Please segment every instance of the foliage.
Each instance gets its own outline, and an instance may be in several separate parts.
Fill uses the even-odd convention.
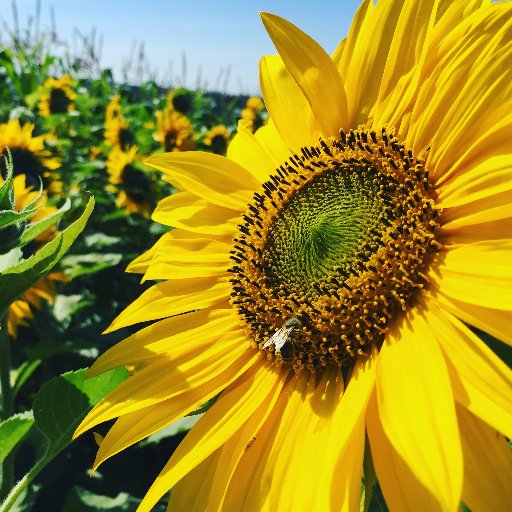
[[[247,115],[246,98],[180,87],[168,91],[149,79],[137,86],[114,82],[110,70],[102,70],[84,38],[84,58],[56,52],[57,34],[50,32],[36,37],[3,27],[9,40],[0,45],[0,141],[0,360],[1,391],[0,441],[0,510],[77,511],[134,510],[151,481],[165,463],[164,454],[171,452],[206,408],[200,410],[103,465],[102,472],[89,473],[97,447],[93,435],[87,435],[70,444],[75,427],[93,405],[127,377],[123,368],[87,381],[84,368],[90,366],[98,355],[133,331],[128,330],[100,336],[117,314],[138,296],[148,284],[141,284],[138,277],[125,273],[127,264],[150,247],[165,230],[149,218],[158,201],[174,191],[172,186],[142,164],[145,157],[159,152],[196,149],[223,154],[239,120]],[[265,111],[248,112],[254,129],[265,121]],[[125,467],[146,469],[127,475]]]

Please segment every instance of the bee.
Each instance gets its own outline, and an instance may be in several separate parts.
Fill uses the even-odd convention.
[[[292,362],[295,354],[295,347],[292,340],[290,338],[294,330],[302,327],[302,323],[297,317],[293,317],[286,320],[281,328],[276,331],[264,344],[262,348],[268,348],[273,345],[276,353],[279,353],[285,362]]]

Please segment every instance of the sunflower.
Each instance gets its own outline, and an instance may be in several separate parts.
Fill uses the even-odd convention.
[[[205,137],[203,141],[204,145],[209,147],[213,153],[220,154],[225,154],[230,138],[230,134],[225,125],[215,125],[207,132]]]
[[[33,309],[40,309],[45,301],[53,302],[56,293],[55,284],[58,281],[64,281],[68,278],[63,274],[58,272],[54,272],[43,278],[11,304],[8,311],[7,320],[7,326],[9,334],[13,339],[17,338],[18,328],[21,326],[28,326],[30,320],[34,317]],[[19,175],[14,177],[13,183],[14,185],[15,207],[18,211],[22,209],[36,199],[39,193],[31,187],[26,185],[25,175]],[[41,195],[39,202],[39,208],[35,215],[30,218],[30,222],[36,222],[52,214],[57,210],[55,207],[46,205],[46,195]],[[37,244],[36,248],[47,242],[53,238],[55,233],[55,227],[51,227],[39,235],[36,239]],[[4,180],[0,176],[0,183]]]
[[[249,97],[246,102],[245,108],[241,112],[241,120],[245,122],[250,130],[253,132],[255,131],[263,125],[265,121],[264,112],[265,108],[262,99],[258,97]]]
[[[29,186],[38,188],[42,180],[45,189],[51,194],[59,193],[62,189],[62,183],[53,171],[59,168],[61,164],[61,159],[52,155],[50,151],[44,145],[54,137],[50,134],[46,134],[33,136],[35,125],[31,123],[25,123],[22,127],[18,118],[14,118],[6,123],[0,125],[0,155],[4,152],[7,146],[12,154],[14,170],[16,174],[25,174]]]
[[[134,144],[134,137],[132,133],[128,128],[128,124],[124,117],[122,110],[120,94],[115,94],[106,107],[104,129],[104,134],[106,145],[113,147],[118,147],[125,150]]]
[[[146,163],[162,171],[181,191],[158,204],[153,220],[175,227],[128,268],[158,282],[115,319],[109,330],[158,319],[108,351],[91,368],[91,376],[128,363],[136,368],[135,374],[96,406],[79,427],[77,433],[118,417],[101,444],[94,466],[218,396],[187,435],[153,483],[138,510],[147,512],[172,487],[169,511],[358,510],[366,438],[384,497],[390,510],[457,511],[462,500],[473,510],[510,510],[512,494],[508,479],[512,466],[511,453],[504,436],[512,437],[511,371],[475,334],[476,328],[511,344],[511,259],[512,11],[511,3],[366,0],[359,8],[349,33],[330,58],[311,38],[277,15],[261,15],[279,54],[261,59],[260,82],[271,121],[253,135],[241,124],[224,157],[206,153],[176,153],[152,156]]]
[[[187,116],[173,109],[172,103],[168,100],[167,106],[162,110],[156,112],[156,130],[152,137],[161,144],[166,151],[186,151],[194,149],[195,145],[192,139],[194,131],[191,123]]]
[[[123,208],[129,213],[139,213],[148,217],[154,205],[154,196],[151,178],[149,175],[135,166],[137,159],[138,148],[134,146],[125,151],[117,147],[112,148],[109,154],[107,162],[107,170],[109,174],[109,180],[112,185],[110,190],[117,192],[116,207]]]
[[[39,114],[44,117],[48,117],[53,114],[61,114],[74,110],[73,100],[76,98],[76,94],[72,91],[73,83],[72,78],[68,75],[64,75],[57,79],[50,77],[46,80],[41,88],[42,94],[39,105]]]

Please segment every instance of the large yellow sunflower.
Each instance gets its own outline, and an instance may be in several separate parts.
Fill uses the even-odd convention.
[[[42,94],[39,105],[39,112],[41,116],[46,117],[50,116],[52,114],[61,114],[74,110],[74,106],[73,101],[76,97],[76,93],[72,90],[73,85],[73,81],[70,75],[64,75],[57,79],[50,77],[45,81],[41,88]]]
[[[7,320],[7,328],[9,333],[12,338],[17,338],[18,328],[21,326],[28,326],[30,321],[34,316],[33,309],[40,309],[45,301],[53,302],[56,292],[55,282],[68,280],[63,273],[55,272],[43,278],[11,304],[8,311]],[[15,206],[16,210],[21,210],[33,201],[40,194],[31,187],[26,185],[25,175],[19,175],[14,177],[13,182],[14,186]],[[56,207],[46,205],[46,196],[42,195],[39,201],[39,208],[35,215],[30,218],[30,222],[36,222],[50,215],[56,211]],[[55,233],[55,227],[50,227],[37,237],[36,241],[43,244],[53,238]],[[4,180],[0,176],[0,183]]]
[[[41,179],[45,188],[50,194],[59,193],[62,189],[62,183],[53,171],[59,168],[61,164],[61,159],[52,155],[45,145],[53,136],[51,134],[33,135],[35,125],[31,123],[26,123],[22,126],[18,118],[14,118],[6,123],[0,124],[0,155],[4,152],[7,146],[12,154],[14,170],[16,174],[25,174],[29,185],[38,189],[40,184]]]
[[[152,156],[147,163],[162,171],[181,191],[160,202],[154,220],[176,227],[129,267],[149,279],[163,280],[149,289],[113,322],[111,329],[159,319],[106,352],[92,367],[92,375],[123,365],[134,365],[136,373],[95,407],[80,426],[77,433],[118,417],[101,444],[94,466],[220,394],[219,398],[185,437],[151,487],[138,510],[147,511],[172,488],[169,511],[299,511],[358,510],[366,436],[383,494],[391,511],[457,511],[462,499],[473,511],[511,509],[511,453],[504,436],[512,437],[511,371],[474,333],[469,324],[511,344],[512,192],[512,4],[482,1],[365,1],[359,8],[349,33],[331,57],[294,25],[276,16],[263,13],[263,21],[280,54],[261,59],[261,87],[271,121],[253,135],[242,125],[228,149],[228,158],[206,153],[176,153]]]

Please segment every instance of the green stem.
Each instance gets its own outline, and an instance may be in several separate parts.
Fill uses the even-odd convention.
[[[0,512],[7,512],[15,504],[19,497],[23,492],[32,482],[35,478],[40,472],[50,461],[53,457],[48,460],[46,455],[41,458],[33,468],[26,474],[23,477],[11,490],[0,507]]]
[[[11,341],[7,331],[6,314],[0,321],[0,385],[2,400],[2,409],[0,418],[4,420],[10,417],[14,413],[13,394],[10,378],[11,364],[11,360],[10,345]],[[4,497],[12,487],[14,482],[14,462],[13,455],[9,454],[4,460],[2,464],[2,480],[0,490],[0,498]]]

